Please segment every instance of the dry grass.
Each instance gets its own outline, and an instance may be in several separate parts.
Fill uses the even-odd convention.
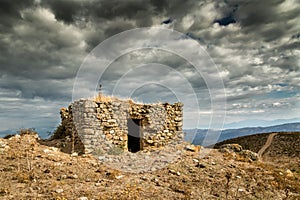
[[[120,99],[116,97],[112,96],[106,96],[100,93],[94,97],[93,98],[95,102],[105,102],[103,103],[121,100],[122,101],[127,101],[131,104],[136,104],[141,103],[142,105],[142,102],[138,102],[138,103],[134,101],[134,100],[130,98],[126,99]]]
[[[136,99],[129,98],[125,99],[121,99],[113,96],[106,96],[100,93],[99,94],[94,97],[93,96],[94,101],[99,103],[102,102],[110,102],[119,100],[124,101],[128,101],[129,104],[145,104],[144,102]],[[156,100],[158,101],[152,104],[154,104],[161,105],[159,104],[164,104],[166,103],[159,100]]]
[[[182,158],[160,170],[141,174],[131,174],[109,168],[91,155],[73,156],[60,152],[57,148],[41,145],[35,136],[31,134],[22,134],[22,136],[15,136],[9,139],[0,139],[2,143],[10,147],[3,149],[4,153],[0,154],[0,199],[77,199],[84,197],[91,199],[296,199],[300,197],[299,185],[300,175],[294,172],[287,173],[285,167],[258,162],[241,162],[216,150],[212,150],[208,155],[200,159],[198,153],[186,151]],[[195,159],[204,167],[198,165]]]
[[[94,97],[94,101],[99,102],[113,102],[111,101],[118,99],[116,97],[108,96],[102,95],[104,94],[99,93],[98,95]]]

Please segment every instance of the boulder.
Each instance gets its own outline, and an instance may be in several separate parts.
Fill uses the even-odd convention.
[[[249,160],[252,161],[257,161],[258,159],[258,154],[249,150],[241,150],[243,151],[239,152],[239,155],[244,157],[244,158]]]
[[[219,151],[224,153],[227,152],[241,152],[243,149],[241,145],[237,144],[225,144],[221,146],[220,145]]]

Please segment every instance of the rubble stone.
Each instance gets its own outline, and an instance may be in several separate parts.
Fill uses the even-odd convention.
[[[95,98],[81,99],[74,102],[67,108],[62,108],[61,113],[62,125],[67,135],[71,138],[77,138],[83,143],[84,149],[84,153],[98,151],[105,151],[107,148],[107,142],[112,146],[116,145],[125,151],[128,151],[128,126],[129,120],[139,120],[140,122],[141,137],[140,142],[141,146],[141,150],[146,150],[151,148],[164,146],[175,140],[182,140],[183,108],[182,110],[183,104],[179,102],[179,103],[170,104],[166,103],[148,104],[139,104],[135,103],[131,100],[122,100],[114,98],[110,101]]]

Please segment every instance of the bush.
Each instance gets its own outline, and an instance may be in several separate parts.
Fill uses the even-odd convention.
[[[17,134],[22,135],[20,136],[27,135],[36,135],[37,133],[35,130],[35,128],[26,128],[28,129],[23,128],[21,129],[18,131],[17,130]]]
[[[50,140],[55,139],[61,139],[65,137],[66,135],[66,131],[65,127],[61,124],[59,125],[58,126],[50,138]]]

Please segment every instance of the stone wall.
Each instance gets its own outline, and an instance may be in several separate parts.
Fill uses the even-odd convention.
[[[182,126],[183,116],[182,112],[183,104],[181,103],[170,104],[166,103],[152,104],[137,104],[130,100],[128,101],[116,99],[109,101],[101,101],[93,99],[82,99],[72,103],[68,108],[62,108],[61,111],[62,124],[69,133],[76,136],[78,135],[85,147],[85,153],[109,151],[114,145],[124,150],[128,150],[128,120],[133,119],[139,119],[141,123],[140,125],[141,135],[141,145],[143,150],[144,150],[154,147],[160,147],[166,145],[172,140],[181,139],[182,135]]]

